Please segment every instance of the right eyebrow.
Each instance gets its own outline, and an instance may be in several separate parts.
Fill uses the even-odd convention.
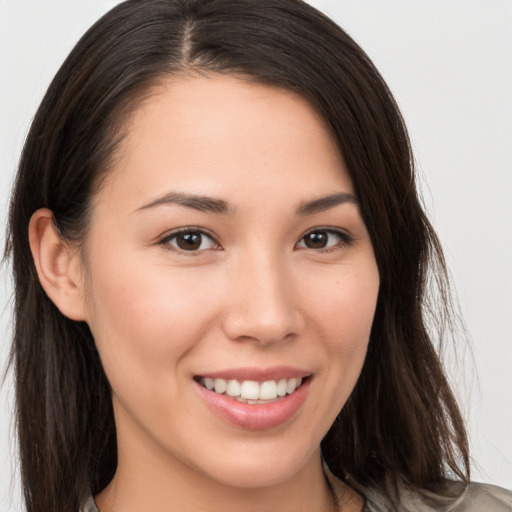
[[[179,192],[170,192],[154,199],[135,210],[136,212],[164,205],[173,205],[175,204],[183,206],[207,213],[223,214],[227,214],[233,211],[233,208],[224,200],[207,196],[197,195]]]

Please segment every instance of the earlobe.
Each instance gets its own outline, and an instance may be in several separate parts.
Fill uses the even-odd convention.
[[[71,246],[63,240],[54,223],[52,210],[42,208],[33,213],[29,225],[29,241],[33,257],[40,282],[47,295],[62,313],[70,319],[78,321],[86,320],[83,284],[79,253],[78,249]]]

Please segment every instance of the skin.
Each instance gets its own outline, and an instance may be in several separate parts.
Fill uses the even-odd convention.
[[[379,277],[372,247],[344,162],[322,120],[304,99],[292,93],[226,76],[195,77],[167,79],[140,106],[125,125],[126,134],[111,172],[94,198],[90,229],[82,255],[60,242],[51,225],[51,212],[40,210],[31,221],[31,241],[43,286],[65,315],[88,322],[112,388],[119,448],[119,466],[112,483],[96,498],[100,511],[290,511],[333,510],[333,500],[322,471],[319,444],[353,389],[364,361],[379,288]],[[304,369],[312,374],[306,399],[294,416],[273,429],[253,430],[233,425],[213,413],[197,391],[194,376],[230,368],[248,367],[267,368],[278,364]],[[168,193],[192,194],[221,200],[227,204],[227,212],[201,211],[190,206],[162,201]],[[205,232],[199,250],[179,250],[172,230],[189,227]],[[301,205],[332,194],[352,195],[353,200],[327,205],[320,211],[296,212]],[[340,482],[345,510],[361,510],[362,499]],[[308,247],[310,231],[327,235],[327,247]]]

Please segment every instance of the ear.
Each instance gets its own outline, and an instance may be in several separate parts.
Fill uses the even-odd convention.
[[[44,208],[38,210],[32,215],[29,225],[29,241],[31,250],[40,282],[47,295],[62,313],[67,317],[73,320],[80,321],[86,320],[85,296],[83,288],[83,278],[79,250],[64,241],[56,228],[52,211]]]

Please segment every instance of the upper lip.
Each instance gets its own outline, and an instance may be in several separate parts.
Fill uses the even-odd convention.
[[[304,378],[310,376],[313,372],[306,370],[289,366],[274,366],[266,368],[246,367],[232,368],[214,371],[208,371],[197,375],[197,377],[214,378],[219,378],[227,380],[236,380],[240,381],[249,380],[260,382],[275,380],[297,378]]]

